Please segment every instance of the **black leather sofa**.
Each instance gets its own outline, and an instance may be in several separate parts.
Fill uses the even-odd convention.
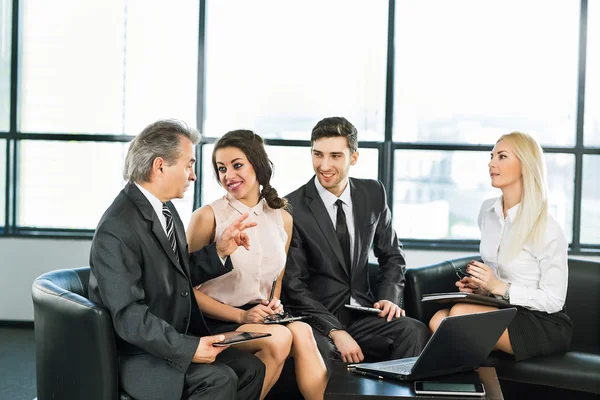
[[[538,357],[516,362],[512,356],[499,352],[492,352],[485,365],[495,367],[506,398],[512,398],[505,393],[516,384],[518,393],[529,389],[527,397],[534,396],[542,391],[554,398],[595,398],[600,395],[600,262],[569,258],[569,282],[566,303],[567,312],[574,324],[575,330],[570,349],[567,353],[546,357]],[[428,293],[456,291],[455,283],[457,279],[454,268],[463,267],[471,260],[478,260],[479,256],[475,255],[421,267],[409,268],[406,274],[407,279],[404,299],[407,315],[418,319],[427,324],[435,312],[444,306],[440,304],[421,303],[422,295]]]
[[[88,282],[90,274],[90,267],[56,270],[42,275],[33,282],[32,290],[36,352],[37,400],[55,399],[66,400],[133,400],[130,396],[120,390],[115,339],[111,318],[108,310],[88,299]],[[285,398],[289,400],[302,398],[295,380],[294,362],[288,360],[277,383],[269,393],[268,399]]]
[[[89,267],[58,270],[41,275],[33,283],[32,287],[36,356],[37,400],[53,399],[68,400],[133,400],[130,396],[120,390],[118,376],[117,354],[113,327],[109,312],[103,307],[96,304],[88,299],[88,283],[90,271]],[[289,400],[302,398],[297,387],[293,362],[288,359],[280,379],[269,394],[268,399],[285,398]]]

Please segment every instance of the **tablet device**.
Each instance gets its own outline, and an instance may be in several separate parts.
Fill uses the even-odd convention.
[[[366,307],[358,305],[347,304],[343,306],[345,307],[352,310],[369,313],[376,314],[378,314],[383,310],[375,308],[371,307]]]
[[[444,382],[422,381],[416,381],[414,384],[415,393],[419,395],[425,394],[429,395],[464,396],[483,397],[485,394],[485,389],[481,383],[456,383]]]
[[[264,320],[265,325],[266,324],[281,324],[302,320],[309,318],[309,316],[295,316],[297,317],[289,316],[281,317],[277,314],[272,314],[274,315],[267,315]]]
[[[225,336],[225,340],[221,342],[213,343],[213,346],[220,347],[226,346],[234,344],[240,343],[271,336],[271,333],[246,332],[239,332],[235,331],[233,332],[229,332],[221,333]]]

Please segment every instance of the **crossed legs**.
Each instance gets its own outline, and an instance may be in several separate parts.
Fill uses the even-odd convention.
[[[457,303],[452,308],[439,310],[431,319],[429,323],[429,327],[432,333],[436,331],[444,318],[452,316],[472,314],[497,310],[497,308],[473,304],[461,303]],[[508,331],[508,329],[506,329],[494,347],[494,350],[499,350],[510,354],[514,354]]]

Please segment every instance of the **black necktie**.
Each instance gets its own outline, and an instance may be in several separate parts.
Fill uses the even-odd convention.
[[[345,213],[343,209],[343,201],[338,199],[335,203],[337,207],[336,230],[337,237],[340,243],[346,264],[349,269],[351,267],[350,248],[350,236],[348,230]]]
[[[172,215],[170,210],[164,202],[163,205],[162,212],[166,219],[166,226],[167,236],[171,245],[173,251],[178,262],[179,262],[179,254],[178,256],[176,237],[175,237],[173,220]]]

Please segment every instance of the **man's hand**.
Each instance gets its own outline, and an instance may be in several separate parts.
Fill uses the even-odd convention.
[[[265,316],[276,313],[266,305],[262,304],[259,304],[248,310],[244,311],[241,315],[240,324],[260,324],[264,323]]]
[[[233,253],[240,246],[244,246],[245,250],[249,250],[250,244],[249,235],[244,231],[247,229],[256,226],[257,222],[242,222],[247,218],[249,214],[245,212],[223,231],[222,235],[218,239],[216,243],[216,249],[219,257],[224,258]]]
[[[337,349],[340,353],[343,362],[351,362],[358,363],[364,361],[364,356],[360,347],[350,334],[343,330],[335,330],[330,333],[330,336],[334,343]]]
[[[224,335],[217,335],[213,336],[209,336],[201,337],[199,344],[192,360],[193,363],[204,363],[209,364],[214,362],[217,355],[218,355],[229,346],[217,347],[213,346],[213,343],[221,342],[226,339]]]
[[[391,321],[394,317],[399,319],[401,316],[405,316],[405,310],[404,310],[392,302],[388,300],[381,300],[375,303],[372,307],[383,310],[377,316],[384,318],[387,316],[387,322]]]

